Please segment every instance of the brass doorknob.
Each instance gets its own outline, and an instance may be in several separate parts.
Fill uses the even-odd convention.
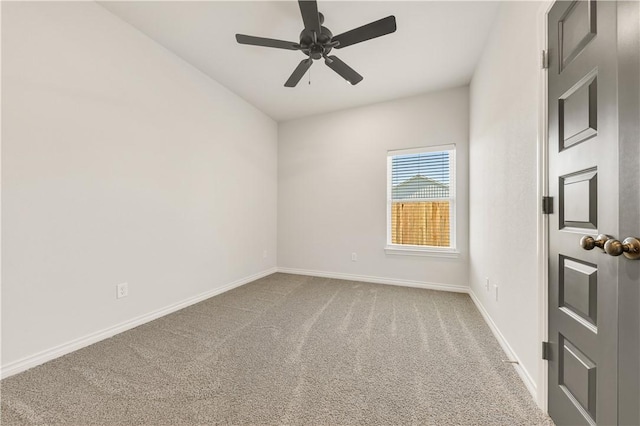
[[[595,239],[590,236],[583,236],[580,241],[580,246],[585,250],[591,250],[596,247],[604,249],[605,243],[609,240],[609,236],[603,234],[599,234]]]
[[[607,254],[614,256],[619,256],[623,254],[629,259],[640,259],[640,242],[637,238],[629,237],[622,242],[614,239],[610,239],[605,243],[604,248]]]

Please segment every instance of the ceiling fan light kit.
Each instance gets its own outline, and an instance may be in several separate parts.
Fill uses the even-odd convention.
[[[324,59],[325,64],[348,82],[354,85],[362,81],[363,77],[336,56],[329,55],[333,48],[339,49],[368,40],[392,33],[396,31],[396,22],[394,16],[389,16],[335,36],[329,29],[323,26],[324,16],[318,12],[316,0],[298,0],[304,26],[299,38],[299,43],[267,38],[236,34],[236,41],[241,44],[300,51],[309,57],[300,62],[289,78],[285,83],[285,87],[295,87],[311,66],[314,60]]]

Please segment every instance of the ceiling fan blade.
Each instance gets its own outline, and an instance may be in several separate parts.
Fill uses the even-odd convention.
[[[316,0],[298,0],[299,5],[305,29],[312,31],[319,35],[320,33],[320,20]]]
[[[308,58],[300,62],[299,64],[286,82],[284,86],[287,87],[295,87],[310,67],[314,61],[310,58]]]
[[[363,77],[341,60],[337,57],[332,55],[332,56],[325,57],[325,64],[341,76],[346,80],[353,85],[355,85],[363,80]]]
[[[371,39],[395,32],[396,30],[396,23],[395,16],[389,16],[387,17],[376,21],[338,35],[333,37],[331,41],[338,41],[339,45],[335,47],[338,49],[345,47]]]
[[[276,48],[292,50],[300,50],[300,45],[294,42],[251,36],[240,34],[236,34],[236,39],[239,44],[243,44],[250,45]]]

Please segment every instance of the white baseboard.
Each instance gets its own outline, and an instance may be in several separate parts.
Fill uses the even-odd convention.
[[[461,285],[446,284],[418,281],[381,277],[368,276],[340,273],[320,271],[289,268],[277,267],[278,272],[301,275],[345,280],[358,281],[371,283],[420,288],[444,291],[466,293],[468,292],[468,287]]]
[[[516,371],[536,402],[538,397],[536,383],[523,365],[521,361],[509,344],[508,342],[473,291],[469,287],[468,292],[471,298],[491,330],[509,360],[517,361],[519,364],[513,364]]]
[[[275,267],[235,281],[218,288],[200,294],[195,296],[134,318],[113,326],[90,334],[52,348],[4,365],[0,369],[0,378],[6,378],[77,350],[131,329],[212,297],[261,278],[277,272]]]

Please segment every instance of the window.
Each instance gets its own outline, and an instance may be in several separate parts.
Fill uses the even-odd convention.
[[[455,145],[432,147],[388,152],[387,203],[387,252],[397,254],[415,254],[428,255],[432,254],[455,255]]]

